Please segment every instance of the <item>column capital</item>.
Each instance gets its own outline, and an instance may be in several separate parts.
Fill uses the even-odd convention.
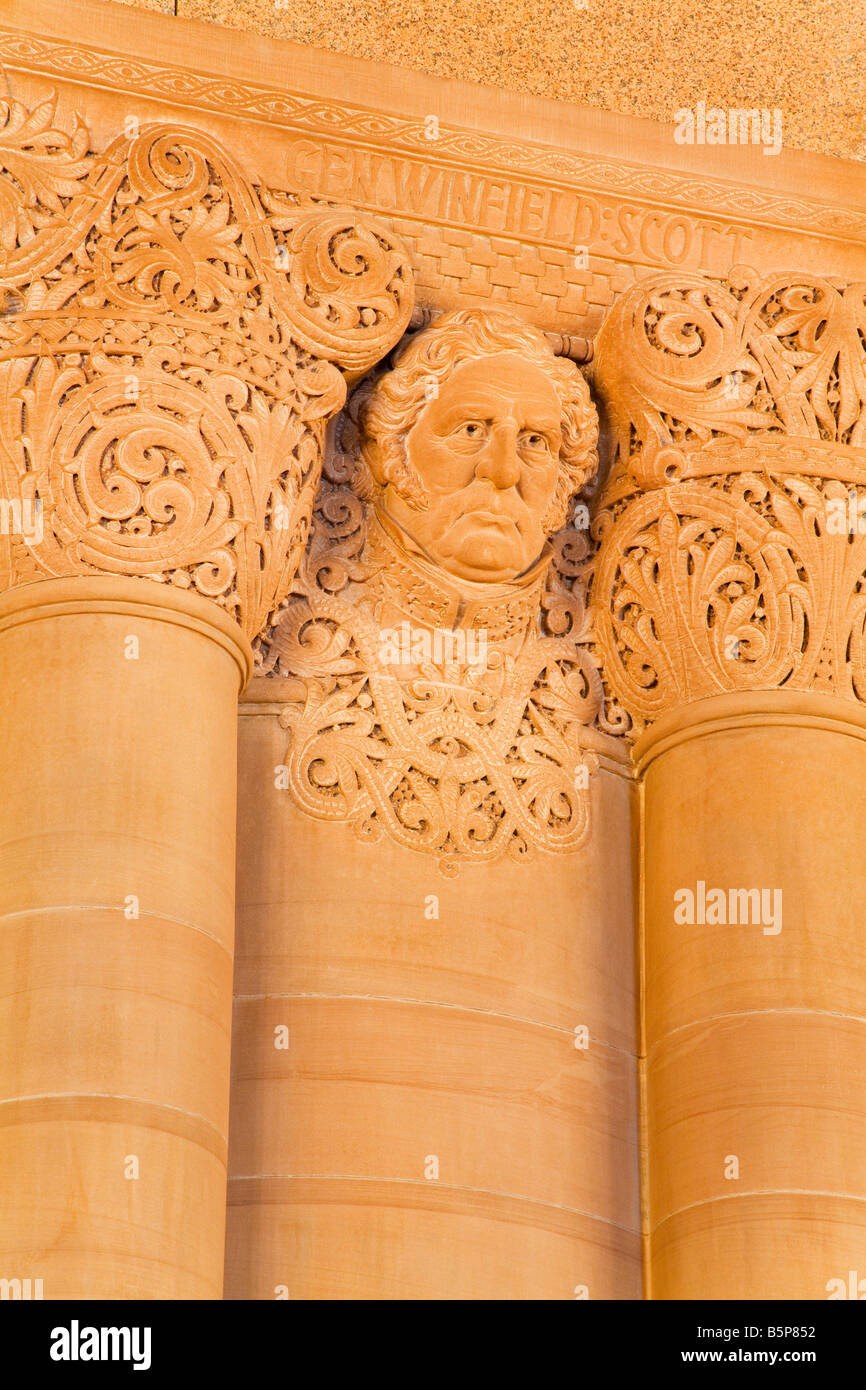
[[[685,274],[653,276],[630,289],[610,311],[596,343],[596,383],[608,418],[611,462],[594,525],[600,549],[592,586],[592,608],[606,679],[638,735],[665,713],[706,697],[768,689],[821,692],[854,702],[866,699],[866,285],[839,285],[804,272],[765,276],[737,269],[725,283]]]
[[[413,275],[401,243],[382,226],[303,194],[276,194],[253,185],[215,140],[200,131],[173,125],[132,126],[98,154],[80,120],[71,132],[59,128],[51,101],[29,111],[15,102],[0,111],[0,589],[43,578],[99,574],[150,578],[203,594],[235,618],[249,638],[258,633],[287,591],[307,539],[327,420],[343,405],[347,386],[400,340],[413,305]]]

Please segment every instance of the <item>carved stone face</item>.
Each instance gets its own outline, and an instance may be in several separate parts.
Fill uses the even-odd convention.
[[[547,539],[543,523],[554,496],[558,476],[562,405],[554,385],[540,368],[516,352],[505,352],[461,363],[421,412],[406,438],[407,457],[427,493],[428,507],[419,511],[388,485],[381,499],[381,506],[445,571],[467,580],[497,582],[512,580],[536,562]]]

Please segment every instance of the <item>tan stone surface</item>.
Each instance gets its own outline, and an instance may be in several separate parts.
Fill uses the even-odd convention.
[[[467,866],[454,878],[443,877],[434,861],[388,841],[362,844],[345,825],[322,826],[297,811],[272,778],[285,742],[275,714],[260,703],[244,705],[241,722],[237,963],[226,1296],[272,1298],[275,1285],[289,1282],[293,1298],[573,1298],[575,1285],[588,1284],[591,1297],[639,1297],[639,1271],[629,784],[620,774],[600,772],[595,797],[605,838],[568,857]],[[274,1048],[276,1026],[289,1027],[289,1049]],[[429,894],[439,897],[439,919],[424,917]],[[575,1049],[574,1028],[588,1028],[587,1050]],[[425,1160],[439,1158],[439,1179],[425,1178]]]
[[[344,1297],[359,1240],[368,1270],[354,1291],[418,1289],[410,1264],[425,1261],[424,1286],[434,1298],[527,1296],[526,1225],[535,1224],[532,1258],[556,1257],[552,1270],[538,1270],[534,1286],[564,1300],[583,1282],[594,1296],[635,1296],[639,1202],[631,899],[631,784],[617,738],[597,725],[603,698],[585,630],[579,567],[586,538],[567,530],[560,574],[551,542],[596,466],[597,418],[581,373],[515,316],[466,310],[438,319],[358,390],[329,460],[309,551],[285,608],[259,645],[260,675],[242,707],[238,962],[233,1051],[228,1295],[239,1298],[264,1285],[242,1244],[259,1232],[257,1204],[280,1206],[279,1233],[267,1241],[268,1268],[283,1262],[301,1296]],[[470,1197],[479,1205],[460,1240],[473,1246],[458,1274],[457,1257],[428,1247],[435,1211],[467,1211]],[[476,664],[462,647],[445,659],[431,654],[435,634],[484,641]],[[414,635],[410,651],[389,648],[401,619]],[[350,1208],[339,1248],[334,1246],[334,1207]],[[352,429],[359,447],[338,446]]]
[[[652,1298],[661,1299],[826,1300],[829,1295],[828,1281],[842,1279],[847,1286],[849,1270],[861,1268],[866,1231],[864,1203],[827,1194],[789,1193],[714,1202],[685,1210],[659,1228],[654,1242]]]
[[[866,187],[860,163],[786,149],[769,158],[757,146],[677,145],[671,125],[451,80],[333,53],[324,67],[321,51],[217,26],[140,11],[103,0],[10,0],[0,17],[0,53],[14,96],[32,103],[55,94],[65,130],[84,104],[97,149],[110,145],[131,115],[143,123],[173,119],[212,135],[239,166],[273,190],[300,189],[373,213],[396,230],[409,251],[422,308],[507,307],[557,335],[592,337],[613,300],[637,280],[665,268],[719,277],[746,263],[765,275],[791,267],[856,281],[866,278]]]
[[[856,707],[818,697],[791,695],[768,696],[760,727],[696,727],[649,762],[644,789],[645,945],[646,1112],[648,1154],[647,1217],[651,1238],[651,1297],[685,1298],[700,1287],[702,1297],[822,1298],[825,1281],[847,1271],[852,1242],[862,1241],[866,1120],[862,1107],[865,964],[862,946],[863,895],[856,787],[866,756],[866,727]],[[673,921],[674,893],[700,879],[709,887],[777,887],[782,893],[782,926],[777,935],[754,923],[687,925]],[[745,770],[757,767],[762,774],[743,797]],[[717,1267],[707,1278],[708,1241]],[[749,697],[739,697],[742,720],[751,706]],[[739,1165],[736,1177],[725,1170],[733,1156]]]
[[[729,287],[658,279],[623,296],[597,342],[597,380],[612,424],[613,461],[595,523],[601,544],[592,597],[607,678],[632,719],[641,789],[641,955],[643,1196],[649,1298],[827,1298],[828,1282],[856,1267],[866,1208],[866,1115],[863,1108],[864,903],[862,778],[865,772],[863,530],[855,518],[863,476],[866,389],[863,383],[862,290],[781,273],[767,282],[745,275]]]
[[[359,226],[355,215],[297,197],[266,204],[220,147],[197,130],[125,122],[105,150],[93,150],[87,124],[75,116],[70,132],[55,129],[53,99],[31,111],[14,97],[3,104],[0,196],[5,228],[0,266],[1,588],[0,914],[5,924],[0,1011],[0,1102],[4,1203],[0,1224],[0,1255],[12,1278],[39,1278],[48,1297],[220,1297],[222,1292],[233,941],[237,696],[253,665],[249,640],[282,600],[304,546],[320,471],[325,427],[353,380],[401,336],[412,310],[412,274],[386,230]]]
[[[864,1202],[863,1156],[866,1151],[866,1104],[857,1104],[864,1093],[864,1020],[791,1009],[779,990],[777,1007],[762,1016],[744,1010],[685,1029],[651,1044],[649,1098],[654,1146],[650,1191],[650,1214],[653,1230],[683,1208],[725,1199],[742,1202],[747,1195],[781,1192],[822,1193]],[[726,1156],[735,1154],[739,1163],[739,1178],[725,1177]],[[713,1073],[707,1073],[707,1057],[713,1057]],[[784,1244],[780,1240],[779,1261],[784,1257]]]
[[[45,1107],[0,1128],[0,1165],[6,1194],[14,1191],[14,1205],[5,1201],[0,1220],[0,1257],[10,1276],[43,1278],[44,1299],[192,1300],[221,1298],[226,1164],[201,1143],[200,1136],[171,1130],[168,1126],[175,1117],[162,1110],[141,1117],[132,1102],[112,1108],[100,1097],[85,1106],[80,1100],[51,1114]],[[137,1182],[125,1179],[123,1166],[126,1155],[137,1155],[141,1172]]]
[[[638,1299],[641,1286],[639,1251],[634,1235],[571,1212],[540,1213],[536,1203],[482,1193],[451,1191],[429,1184],[413,1190],[410,1206],[405,1185],[388,1183],[304,1182],[289,1185],[277,1179],[251,1183],[229,1193],[227,1272],[236,1278],[241,1296],[269,1300],[278,1287],[294,1298],[322,1300],[505,1300],[554,1301],[585,1296],[588,1287],[593,1298]]]
[[[239,1000],[235,1016],[232,1163],[239,1173],[332,1174],[425,1186],[424,1159],[429,1152],[440,1157],[440,1182],[449,1187],[517,1194],[548,1207],[590,1212],[623,1227],[633,1226],[637,1204],[634,1062],[627,1054],[597,1045],[586,1053],[575,1050],[573,1033],[490,1013],[465,1011],[444,1001],[333,999]],[[275,1032],[289,1007],[290,1043],[287,1057],[274,1047]]]
[[[626,848],[630,830],[631,786],[621,774],[599,772],[596,791],[600,819],[618,856],[611,876],[581,876],[571,857],[540,859],[540,880],[509,859],[447,879],[438,870],[435,859],[408,853],[384,838],[359,861],[357,839],[347,825],[331,826],[327,837],[315,834],[316,824],[292,808],[289,796],[274,786],[274,770],[281,762],[286,743],[276,712],[257,714],[244,702],[239,733],[243,744],[240,872],[246,886],[238,901],[238,945],[235,986],[238,997],[268,993],[306,997],[321,992],[323,978],[333,974],[347,996],[442,1000],[470,1013],[487,1009],[569,1034],[582,1022],[602,1044],[633,1051],[635,1039],[635,985],[630,924],[632,885]],[[371,864],[370,895],[360,897],[356,887],[359,862]],[[439,897],[440,922],[424,918],[424,899],[433,892]],[[541,881],[546,908],[539,929],[533,925]],[[304,829],[304,852],[294,854],[292,838]],[[618,925],[607,932],[595,928],[609,916]],[[491,899],[491,884],[503,885]]]
[[[399,5],[353,4],[320,0],[177,0],[177,15],[311,45],[318,49],[396,64],[424,72],[660,120],[672,120],[676,110],[703,100],[721,107],[780,107],[784,112],[787,144],[849,157],[864,150],[864,85],[866,81],[866,17],[856,4],[839,6],[829,0],[773,0],[757,9],[733,7],[723,1],[677,0],[663,7],[635,5],[632,0],[585,0],[497,0],[403,0]],[[120,0],[155,8],[160,0]]]
[[[773,729],[771,720],[784,718],[784,705],[775,697],[775,713],[763,727],[741,727],[680,744],[647,768],[646,787],[672,806],[689,830],[690,849],[706,883],[729,881],[730,859],[737,858],[737,885],[784,883],[786,910],[778,941],[746,926],[712,928],[673,923],[672,892],[684,884],[680,842],[659,824],[645,850],[654,872],[646,887],[647,910],[659,923],[656,948],[647,963],[647,1030],[654,1041],[725,1014],[733,997],[741,1010],[757,1016],[779,1008],[837,1016],[862,1017],[866,951],[862,928],[866,912],[866,882],[851,869],[860,863],[860,848],[865,831],[861,798],[851,796],[852,779],[866,775],[866,730],[812,727],[793,702],[784,726]],[[714,804],[715,815],[708,815],[708,791],[722,775],[735,786],[741,760],[744,770],[760,765],[764,772],[735,812]],[[809,806],[809,841],[822,846],[820,853],[791,852],[803,842],[803,806]]]
[[[509,92],[92,0],[12,0],[0,16],[0,52],[7,80],[0,153],[16,233],[2,260],[2,486],[21,501],[44,494],[46,537],[2,539],[0,562],[24,613],[39,574],[78,575],[92,606],[4,627],[0,889],[8,950],[0,966],[0,1163],[16,1200],[0,1216],[2,1259],[46,1281],[46,1295],[221,1296],[232,902],[235,691],[247,673],[233,613],[257,644],[261,671],[241,708],[238,906],[226,1291],[229,1297],[551,1298],[639,1296],[641,1242],[650,1297],[822,1297],[862,1252],[864,1144],[860,814],[866,657],[863,539],[829,526],[830,506],[864,489],[866,201],[861,165],[800,153],[676,145],[669,125]],[[330,414],[410,321],[410,264],[419,284],[419,346],[457,322],[522,321],[518,361],[448,363],[423,423],[397,409],[397,443],[350,406],[369,474],[328,452],[308,557],[298,572]],[[463,672],[436,720],[423,722],[427,670],[383,680],[375,627],[396,614],[461,631],[497,619],[514,665],[491,703]],[[552,374],[587,393],[573,363],[553,363],[549,348],[581,361],[611,303],[590,375],[613,458],[595,525],[600,554],[586,619],[585,536],[561,530],[565,424]],[[673,893],[712,882],[782,889],[784,929],[676,925]],[[115,668],[124,572],[171,582],[144,585],[155,680],[142,691]],[[802,43],[823,60],[804,19],[781,84],[747,98],[734,62],[715,100],[785,105]],[[111,932],[131,872],[147,884],[148,931]],[[633,856],[635,793],[621,738],[627,715],[639,737],[640,856]],[[496,537],[517,484],[533,499],[511,552]],[[833,112],[813,101],[814,121],[786,112],[805,141],[836,138]],[[472,397],[481,433],[450,440],[450,414]],[[700,69],[667,63],[659,73],[694,98]],[[385,231],[315,201],[323,196],[377,214]],[[549,429],[551,455],[527,490],[529,456]],[[275,422],[314,424],[295,455]],[[137,1185],[112,1168],[120,1151],[143,1161]],[[751,75],[764,88],[768,48],[750,42]],[[433,527],[418,503],[449,476]],[[609,39],[603,56],[629,72],[634,50]],[[479,767],[461,780],[448,762],[469,745]],[[209,617],[188,618],[192,586],[211,594]],[[640,1017],[633,964],[635,907],[640,908]],[[281,538],[274,484],[295,509]],[[555,560],[545,589],[543,538],[554,532]],[[624,714],[603,699],[598,655]],[[596,438],[583,418],[584,462]]]
[[[0,1011],[0,1163],[3,1195],[0,1254],[9,1276],[43,1278],[45,1298],[220,1297],[229,1092],[230,1002],[234,912],[235,765],[236,701],[246,654],[240,632],[209,601],[145,581],[115,578],[55,579],[8,591],[0,601],[3,691],[0,739],[0,905],[4,943]]]

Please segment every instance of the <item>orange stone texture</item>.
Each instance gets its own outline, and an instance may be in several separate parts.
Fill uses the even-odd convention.
[[[260,7],[9,0],[0,13],[0,954],[0,1288],[41,1279],[45,1299],[558,1300],[825,1299],[866,1260],[866,810],[866,177],[839,123],[817,130],[789,92],[707,101],[691,82],[603,102],[558,67],[548,97],[505,48],[483,87],[471,46],[396,67],[284,5],[278,23]],[[834,79],[851,102],[857,69],[839,58]]]

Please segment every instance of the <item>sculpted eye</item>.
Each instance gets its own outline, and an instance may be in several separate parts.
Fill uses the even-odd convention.
[[[467,421],[458,426],[455,432],[458,436],[473,441],[479,441],[485,436],[485,427],[481,421]]]
[[[539,432],[533,431],[524,431],[521,437],[521,442],[530,449],[534,451],[549,450],[550,445],[547,436]]]

